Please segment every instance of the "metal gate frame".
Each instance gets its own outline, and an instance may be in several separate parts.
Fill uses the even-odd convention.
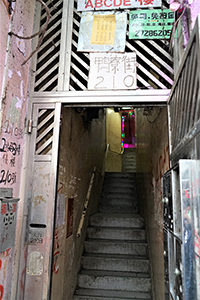
[[[24,213],[21,253],[20,274],[18,288],[17,299],[27,299],[31,300],[40,299],[50,299],[50,291],[51,269],[53,240],[55,203],[56,191],[57,168],[60,122],[61,107],[60,103],[35,103],[31,105],[32,110],[29,115],[28,129],[29,149],[27,152],[27,169],[23,171],[26,177],[25,198],[27,201]]]

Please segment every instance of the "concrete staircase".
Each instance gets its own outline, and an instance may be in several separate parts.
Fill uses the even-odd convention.
[[[82,266],[78,278],[78,284],[73,300],[145,300],[151,300],[151,280],[149,272],[149,264],[147,251],[146,234],[144,227],[144,220],[138,213],[138,207],[136,191],[136,173],[106,173],[102,193],[99,211],[91,216],[89,226],[87,230],[87,237],[85,241],[85,249],[82,258]]]
[[[125,148],[124,151],[122,158],[122,171],[125,172],[136,172],[136,148]]]

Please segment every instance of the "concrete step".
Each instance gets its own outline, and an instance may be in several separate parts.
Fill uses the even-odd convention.
[[[137,200],[136,188],[127,187],[123,188],[114,186],[114,187],[105,188],[101,193],[102,197],[107,197],[124,198],[134,198],[134,196]]]
[[[111,178],[105,178],[103,186],[103,190],[106,185],[112,186],[129,187],[135,187],[137,186],[137,182],[135,177],[126,178],[122,177],[123,178],[119,177],[117,178],[113,177],[109,177]],[[128,172],[127,174],[129,174]]]
[[[138,207],[137,203],[136,202],[134,206],[117,205],[108,205],[100,204],[99,208],[99,212],[106,213],[119,213],[126,214],[130,213],[137,214],[139,210]]]
[[[131,162],[127,164],[123,164],[122,169],[123,167],[123,171],[129,172],[130,169],[132,171],[136,170],[136,164],[135,163],[131,163]]]
[[[146,231],[143,229],[122,228],[113,227],[107,228],[109,227],[88,227],[87,232],[87,236],[88,238],[101,239],[120,240],[126,240],[145,241],[146,239]]]
[[[105,184],[110,183],[114,185],[119,182],[119,183],[127,185],[130,184],[130,185],[135,184],[136,184],[137,180],[136,182],[136,177],[134,173],[131,173],[125,172],[123,173],[119,173],[122,174],[127,174],[122,176],[118,175],[112,175],[114,176],[108,175],[110,176],[106,175],[105,176],[103,185],[107,185]],[[131,175],[128,175],[129,174]]]
[[[132,160],[127,160],[129,161],[123,162],[123,168],[128,167],[134,167],[135,169],[136,165],[136,161]]]
[[[119,185],[118,186],[114,185],[107,186],[107,185],[103,187],[101,195],[109,194],[113,195],[113,194],[117,196],[119,193],[122,196],[129,198],[127,197],[131,196],[135,196],[137,199],[137,190],[136,185],[128,186],[123,186],[123,187]]]
[[[124,215],[117,213],[114,214],[110,213],[96,213],[90,216],[90,225],[93,226],[113,227],[119,227],[119,225],[123,227],[124,228],[144,228],[144,219],[138,214],[122,214]]]
[[[136,166],[130,166],[126,167],[123,167],[123,170],[127,172],[134,172],[132,171],[136,170]]]
[[[150,293],[151,289],[151,279],[146,274],[140,273],[125,272],[103,271],[86,270],[82,270],[78,275],[78,285],[80,288],[101,289],[123,291],[130,291],[137,292]]]
[[[136,173],[130,174],[131,173],[121,172],[106,172],[105,174],[105,178],[109,178],[110,177],[115,178],[113,177],[118,178],[116,177],[125,178],[136,178]]]
[[[131,209],[134,204],[134,207],[138,205],[138,204],[137,200],[129,199],[125,198],[124,200],[122,197],[117,198],[115,197],[103,197],[105,198],[101,198],[100,202],[102,206],[103,205],[116,206],[122,206],[127,207],[127,206]]]
[[[74,300],[151,300],[150,294],[148,293],[132,292],[134,291],[128,292],[130,291],[118,291],[108,290],[88,289],[84,289],[78,288],[74,297]]]
[[[137,255],[146,256],[147,254],[147,243],[143,242],[134,241],[114,240],[115,241],[109,240],[111,241],[107,240],[87,239],[89,240],[85,240],[85,251],[88,253],[110,254],[114,254],[131,255]]]
[[[129,156],[122,158],[123,165],[126,165],[131,164],[131,163],[136,165],[136,158],[131,156],[127,157]]]
[[[103,187],[108,183],[110,183],[112,185],[117,185],[115,184],[120,183],[123,185],[121,186],[126,185],[126,186],[128,185],[132,186],[136,185],[137,181],[137,179],[134,173],[125,172],[120,174],[127,174],[122,176],[118,175],[117,177],[117,175],[113,176],[109,175],[111,176],[106,176],[104,179]],[[127,175],[130,174],[129,176]]]
[[[136,165],[136,158],[131,156],[127,156],[127,157],[122,158],[122,161],[123,165],[134,164]]]
[[[149,273],[149,261],[143,257],[139,256],[119,255],[112,255],[89,254],[85,254],[82,258],[81,264],[83,269],[90,270],[98,270],[115,271],[126,272],[145,273]]]

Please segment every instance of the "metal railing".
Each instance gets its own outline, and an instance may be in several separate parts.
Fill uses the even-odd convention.
[[[86,217],[89,204],[90,197],[94,181],[96,173],[96,167],[95,167],[92,173],[91,177],[90,182],[87,193],[84,204],[83,209],[83,210],[79,224],[77,232],[77,237],[80,237],[81,235],[82,230],[84,225],[84,222]]]

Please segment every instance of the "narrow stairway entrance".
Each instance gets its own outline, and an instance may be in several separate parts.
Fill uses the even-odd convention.
[[[135,167],[128,169],[127,159],[134,161],[134,149],[125,149],[123,164],[123,172],[106,172],[103,186],[99,208],[99,212],[91,215],[87,232],[84,251],[82,258],[81,270],[78,275],[78,282],[74,298],[74,300],[123,300],[130,299],[134,300],[151,299],[151,281],[148,254],[148,250],[144,220],[139,213],[136,178]],[[129,150],[132,150],[132,157]]]

